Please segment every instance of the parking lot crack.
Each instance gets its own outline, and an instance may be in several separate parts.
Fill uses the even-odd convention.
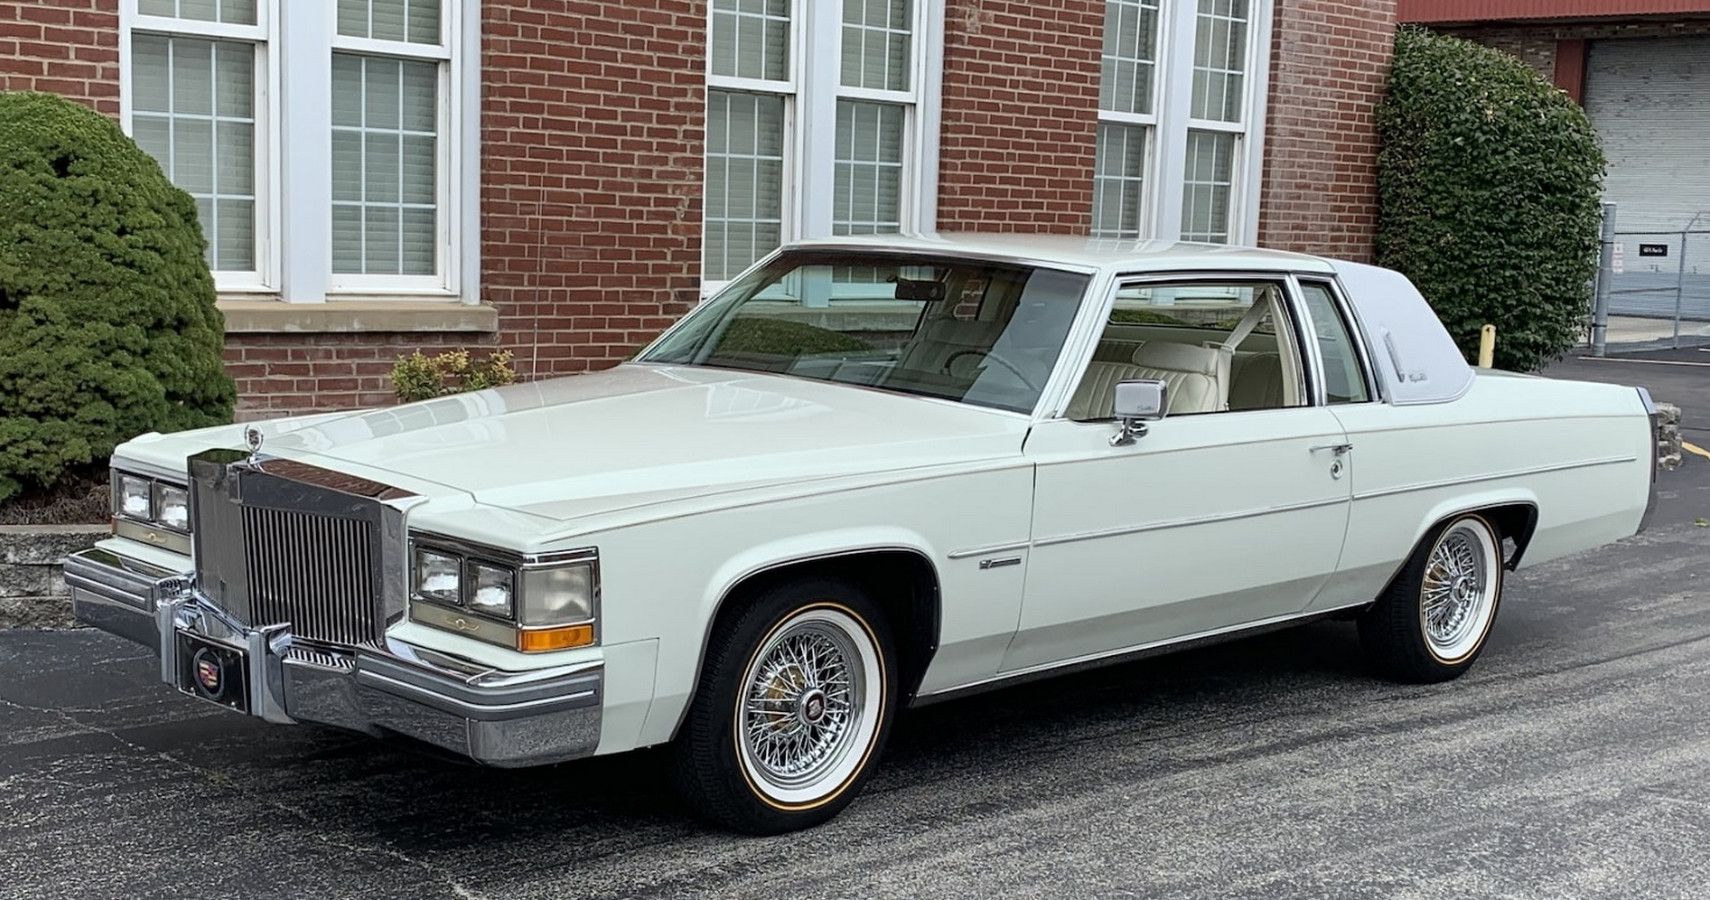
[[[340,839],[329,833],[326,827],[314,817],[300,808],[258,795],[234,786],[239,792],[311,826],[313,839],[322,844],[359,855],[378,854],[389,857],[421,870],[443,884],[459,900],[487,900],[486,896],[463,885],[451,874],[432,864],[393,847],[380,844]]]

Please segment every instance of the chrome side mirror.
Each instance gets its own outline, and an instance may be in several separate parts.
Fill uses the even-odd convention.
[[[1148,434],[1146,422],[1160,420],[1167,414],[1167,384],[1159,380],[1125,380],[1115,384],[1112,416],[1119,422],[1119,432],[1110,439],[1111,446],[1125,446],[1134,443],[1135,439]]]

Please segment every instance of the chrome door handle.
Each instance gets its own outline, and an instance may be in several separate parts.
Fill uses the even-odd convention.
[[[1315,453],[1325,451],[1329,451],[1338,456],[1344,455],[1351,451],[1352,447],[1352,443],[1340,443],[1334,444],[1316,445],[1309,448],[1309,452]]]

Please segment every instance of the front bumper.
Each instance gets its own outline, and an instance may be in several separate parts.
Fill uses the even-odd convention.
[[[245,710],[267,721],[284,724],[310,722],[375,734],[400,733],[485,764],[508,767],[543,764],[592,755],[600,740],[604,678],[604,665],[597,661],[530,672],[504,672],[468,660],[389,639],[384,647],[331,647],[294,640],[288,624],[247,628],[198,595],[187,577],[97,547],[68,557],[64,570],[77,620],[147,646],[159,655],[161,680],[180,685],[179,634],[188,634],[244,654]]]

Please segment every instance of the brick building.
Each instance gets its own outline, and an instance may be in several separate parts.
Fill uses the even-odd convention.
[[[525,378],[583,371],[617,363],[748,263],[791,237],[904,230],[1044,231],[1262,244],[1356,258],[1368,257],[1375,220],[1373,107],[1383,91],[1397,10],[1386,0],[753,0],[0,0],[0,89],[55,91],[115,117],[199,203],[228,329],[227,356],[244,416],[387,403],[391,362],[410,349],[494,344],[511,349]]]

